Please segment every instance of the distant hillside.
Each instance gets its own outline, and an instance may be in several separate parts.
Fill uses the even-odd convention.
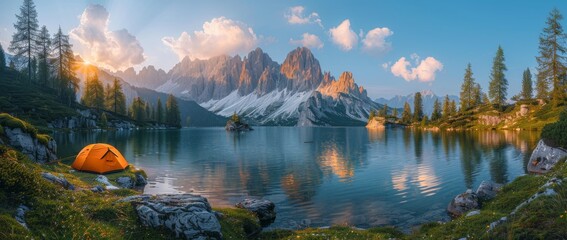
[[[375,102],[382,104],[386,104],[390,107],[397,108],[402,108],[407,101],[411,107],[413,112],[414,97],[416,93],[412,93],[405,96],[398,95],[393,97],[389,99],[381,98],[376,99]],[[423,107],[424,113],[430,116],[433,111],[433,107],[435,101],[437,98],[442,105],[445,96],[439,96],[435,94],[430,90],[424,90],[426,91],[421,91],[423,103]],[[449,95],[449,100],[456,100],[457,107],[459,104],[459,98],[453,95]]]
[[[226,118],[215,114],[202,107],[194,101],[177,98],[181,115],[181,122],[182,126],[187,126],[187,117],[190,117],[189,126],[201,127],[222,126],[226,123]],[[96,71],[101,82],[106,86],[106,84],[111,84],[115,78],[121,82],[124,94],[125,94],[127,106],[131,104],[134,98],[140,97],[145,101],[151,102],[150,103],[153,108],[157,105],[157,98],[160,98],[164,107],[167,99],[167,94],[155,91],[150,89],[132,86],[131,84],[125,81],[120,77],[112,74],[104,70],[99,69],[93,66],[89,71]],[[77,71],[78,75],[81,80],[80,85],[80,90],[76,99],[80,99],[86,78],[86,74],[81,71]]]

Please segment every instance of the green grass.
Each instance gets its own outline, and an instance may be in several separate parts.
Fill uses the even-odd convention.
[[[326,229],[315,228],[311,228],[300,230],[276,230],[264,232],[260,235],[259,239],[378,239],[406,238],[400,231],[390,227],[379,227],[366,230],[359,230],[346,226],[334,226]]]
[[[543,190],[539,188],[551,178],[557,176],[562,177],[567,175],[567,164],[559,164],[552,172],[545,175],[528,175],[519,177],[509,184],[505,185],[496,198],[484,204],[479,215],[459,218],[447,223],[431,223],[423,225],[420,229],[408,236],[411,239],[458,239],[465,236],[471,239],[550,239],[566,238],[567,234],[567,192],[567,186],[561,184],[553,187],[560,194],[550,197],[541,197],[520,209],[515,216],[510,217],[509,221],[496,227],[493,231],[487,232],[489,224],[509,214],[520,204],[536,193]]]

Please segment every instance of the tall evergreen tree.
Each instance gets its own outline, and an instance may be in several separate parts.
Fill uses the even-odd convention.
[[[552,83],[551,96],[552,102],[557,105],[564,100],[565,94],[564,87],[562,82],[561,75],[565,72],[566,66],[565,62],[566,58],[565,54],[567,50],[565,44],[566,37],[561,24],[563,17],[557,8],[555,8],[550,13],[549,17],[547,18],[546,25],[539,39],[539,55],[536,59],[538,63],[537,84],[536,82],[537,98],[546,99],[548,94],[549,83]]]
[[[449,107],[450,106],[449,110],[450,108],[450,115],[453,115],[457,113],[457,108],[455,100],[451,100]]]
[[[439,102],[438,98],[436,98],[434,103],[433,110],[433,111],[431,115],[431,120],[434,121],[438,120],[440,119],[442,115],[441,104]]]
[[[388,108],[387,104],[384,104],[384,105],[380,111],[379,110],[378,116],[381,117],[387,117],[387,114]]]
[[[27,76],[32,77],[32,59],[36,54],[38,50],[37,48],[38,44],[39,27],[37,17],[37,12],[35,8],[35,5],[32,0],[25,0],[20,8],[20,15],[16,14],[17,21],[14,25],[15,30],[10,45],[9,50],[14,53],[17,58],[22,58],[27,66]]]
[[[398,112],[397,108],[393,108],[392,112],[392,116],[397,119],[398,117]]]
[[[416,92],[414,96],[414,110],[413,121],[415,122],[419,122],[422,120],[423,116],[423,109],[422,96],[420,92]]]
[[[0,45],[0,73],[4,72],[6,67],[6,59],[4,50],[1,44]]]
[[[374,110],[370,110],[368,120],[373,120],[371,119],[375,118],[375,114]]]
[[[529,68],[527,68],[523,73],[522,85],[522,89],[520,95],[521,99],[526,100],[528,100],[532,99],[532,94],[533,90],[532,85],[532,75]]]
[[[482,89],[479,83],[475,83],[475,88],[474,86],[473,93],[474,101],[473,106],[475,106],[475,107],[481,104],[482,102]]]
[[[181,119],[179,110],[177,102],[174,96],[172,95],[170,93],[166,102],[166,118],[165,120],[168,125],[180,128],[181,126]]]
[[[46,26],[43,26],[39,34],[38,41],[38,50],[39,48],[38,55],[38,82],[43,86],[48,86],[48,82],[50,77],[50,66],[49,59],[51,52],[51,38]]]
[[[447,118],[451,115],[450,108],[450,100],[447,94],[444,99],[443,104],[442,116],[443,118]]]
[[[95,74],[87,76],[86,83],[83,95],[81,99],[82,104],[91,107],[100,109],[104,109],[105,103],[105,99],[104,88],[98,77],[98,74],[94,73]]]
[[[69,36],[62,33],[60,26],[57,33],[53,37],[52,41],[53,61],[56,74],[53,88],[57,89],[59,95],[64,102],[70,103],[75,100],[75,95],[78,89],[79,78],[77,78],[74,70],[75,64],[74,54],[72,50],[72,46],[69,42]]]
[[[508,82],[506,78],[504,73],[507,69],[504,61],[505,61],[503,49],[499,46],[497,50],[496,55],[493,60],[493,64],[490,77],[489,90],[489,96],[492,103],[498,106],[501,106],[505,104],[506,97],[508,85]]]
[[[477,105],[476,101],[475,90],[476,85],[472,70],[471,64],[469,63],[466,68],[463,83],[461,87],[460,97],[461,111],[465,111],[476,106]]]
[[[156,121],[160,124],[164,123],[164,111],[161,100],[158,96],[156,110]]]
[[[402,114],[402,118],[401,119],[402,123],[407,124],[411,123],[412,117],[411,109],[409,103],[405,102]]]
[[[122,84],[115,78],[112,85],[108,85],[107,89],[106,90],[105,102],[106,108],[107,109],[116,113],[124,115],[126,114],[126,101],[124,93],[123,94]]]
[[[134,98],[130,107],[129,115],[131,118],[141,122],[146,120],[145,114],[146,116],[145,109],[145,102],[139,97],[135,97],[137,98]]]

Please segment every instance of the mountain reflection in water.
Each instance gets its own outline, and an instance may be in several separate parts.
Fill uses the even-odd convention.
[[[246,196],[270,198],[276,205],[278,216],[273,226],[294,228],[310,221],[312,227],[334,224],[348,224],[364,227],[383,225],[395,225],[405,228],[428,221],[440,220],[446,217],[444,210],[451,198],[469,188],[475,188],[483,180],[505,183],[524,173],[526,164],[539,136],[539,132],[495,131],[468,132],[436,131],[432,132],[415,130],[397,129],[369,130],[360,127],[328,128],[257,127],[255,131],[244,133],[227,133],[221,128],[192,128],[177,130],[107,131],[60,133],[54,135],[59,147],[59,156],[64,157],[74,155],[85,145],[96,142],[105,142],[116,146],[131,163],[147,171],[150,182],[145,191],[150,194],[189,192],[206,196],[213,206],[231,206]]]

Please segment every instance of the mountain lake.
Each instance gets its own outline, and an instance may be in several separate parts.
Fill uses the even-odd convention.
[[[143,191],[148,194],[169,193],[191,193],[206,196],[213,207],[228,207],[247,197],[268,199],[276,203],[277,219],[269,228],[289,228],[316,227],[347,224],[362,228],[387,225],[397,226],[407,231],[412,227],[426,222],[447,220],[446,208],[453,197],[469,188],[475,190],[483,180],[506,183],[526,173],[526,164],[539,138],[539,132],[511,131],[424,131],[405,129],[369,130],[363,127],[321,127],[309,128],[287,127],[256,127],[254,131],[242,133],[227,132],[222,128],[185,128],[178,130],[137,130],[55,133],[54,137],[59,146],[58,156],[73,156],[86,145],[98,142],[110,143],[118,148],[130,163],[145,170],[150,181]]]

